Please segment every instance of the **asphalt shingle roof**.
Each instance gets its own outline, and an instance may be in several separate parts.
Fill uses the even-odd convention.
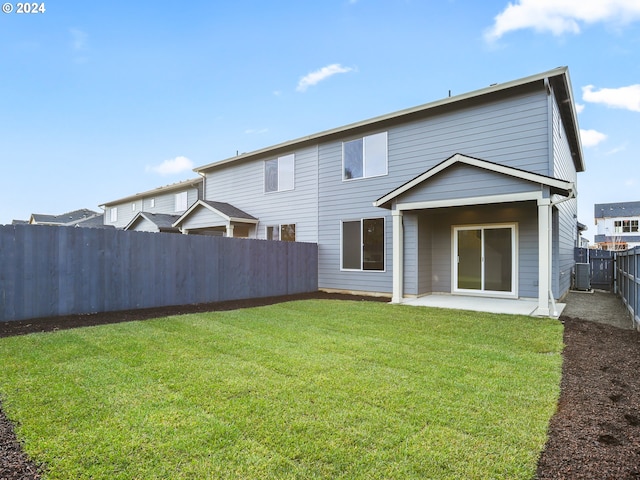
[[[640,216],[640,201],[635,201],[633,202],[607,203],[601,204],[595,204],[594,209],[594,218],[630,217],[635,217]]]

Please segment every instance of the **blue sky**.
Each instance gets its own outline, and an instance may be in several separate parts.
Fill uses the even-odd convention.
[[[16,1],[11,13],[0,13],[0,224],[28,218],[31,213],[58,214],[81,208],[97,210],[102,203],[196,176],[192,168],[253,150],[361,120],[470,91],[568,65],[579,115],[587,171],[579,176],[579,220],[589,227],[586,237],[593,238],[593,203],[640,201],[640,0],[438,0],[215,1],[166,2],[161,0],[86,2],[45,0],[43,13],[18,14]]]

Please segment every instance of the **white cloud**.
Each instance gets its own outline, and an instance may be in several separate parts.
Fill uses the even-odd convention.
[[[84,31],[77,29],[73,28],[69,30],[72,37],[72,41],[71,44],[74,51],[86,51],[88,48],[88,34]]]
[[[627,149],[628,143],[627,141],[623,144],[613,148],[605,153],[605,155],[609,156],[614,155],[618,153],[623,152]]]
[[[575,105],[576,109],[576,112],[579,114],[583,112],[585,108],[585,105],[576,103]]]
[[[592,129],[587,130],[580,129],[581,144],[585,147],[592,147],[597,145],[606,139],[607,135]]]
[[[339,64],[331,64],[309,74],[301,78],[296,89],[298,91],[302,92],[306,91],[309,86],[312,86],[336,74],[353,71],[353,69],[349,67],[344,67]]]
[[[627,109],[633,111],[640,112],[640,84],[636,84],[625,87],[622,87],[614,89],[610,88],[604,88],[594,91],[594,86],[590,85],[582,87],[583,95],[583,100],[588,102],[604,104],[609,107]]]
[[[532,29],[538,32],[549,32],[557,36],[567,33],[580,34],[582,24],[590,24],[602,22],[624,25],[640,19],[640,2],[636,0],[516,0],[514,4],[509,2],[507,7],[494,18],[494,25],[485,32],[485,40],[490,41],[495,41],[507,33],[522,29]]]
[[[178,156],[173,159],[166,160],[158,165],[154,166],[147,166],[146,169],[147,172],[152,172],[157,173],[161,175],[168,175],[177,174],[188,170],[192,170],[194,166],[192,161],[186,157],[182,156]]]

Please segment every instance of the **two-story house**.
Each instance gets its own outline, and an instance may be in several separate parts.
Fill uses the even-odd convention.
[[[585,170],[568,68],[564,67],[299,138],[194,169],[204,177],[204,197],[173,225],[194,234],[229,227],[228,235],[240,230],[251,238],[317,242],[319,247],[319,287],[323,290],[388,295],[394,302],[434,293],[537,299],[537,315],[550,315],[550,299],[560,299],[569,290],[573,261],[573,249],[578,243],[576,173]]]
[[[104,224],[121,229],[154,232],[180,232],[177,228],[173,227],[173,223],[183,214],[198,200],[202,198],[202,192],[203,178],[196,178],[165,186],[104,203],[101,207],[104,211]]]
[[[640,246],[640,201],[628,202],[595,204],[594,209],[594,214],[597,231],[597,233],[594,237],[594,241],[599,248],[607,250],[624,250]]]

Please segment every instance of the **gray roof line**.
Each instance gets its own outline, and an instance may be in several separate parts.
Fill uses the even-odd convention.
[[[146,197],[153,195],[180,189],[189,186],[195,186],[203,181],[202,176],[197,178],[183,181],[159,187],[146,191],[138,193],[112,201],[102,203],[100,207],[110,206]]]

